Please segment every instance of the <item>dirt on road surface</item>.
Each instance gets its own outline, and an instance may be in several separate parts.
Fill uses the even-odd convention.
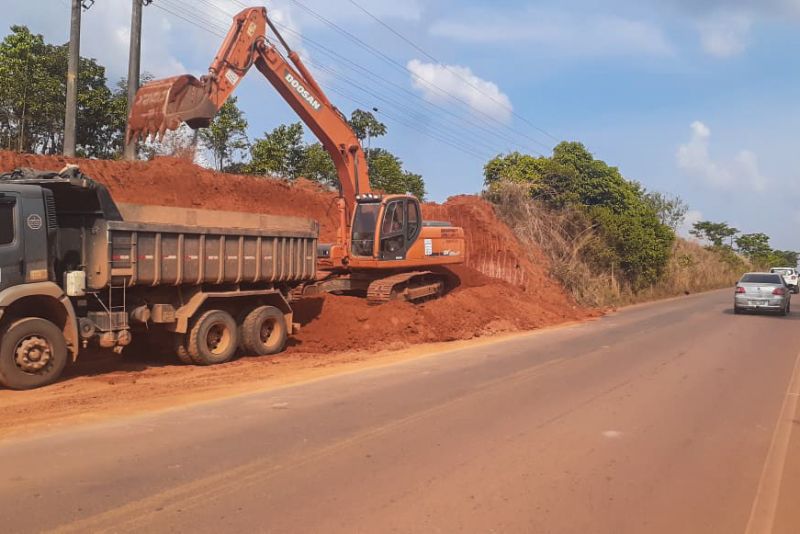
[[[465,228],[468,244],[465,265],[452,268],[459,285],[444,298],[418,305],[395,301],[379,307],[368,307],[363,299],[329,295],[296,303],[296,319],[303,329],[291,339],[287,352],[275,358],[244,358],[221,367],[203,368],[176,365],[168,349],[129,348],[124,356],[82,357],[61,382],[36,391],[20,393],[0,390],[0,432],[70,416],[93,417],[99,412],[133,410],[144,403],[151,407],[168,407],[190,396],[206,397],[252,387],[279,374],[289,379],[304,368],[330,368],[339,363],[365,360],[378,351],[407,349],[421,343],[447,342],[527,330],[596,316],[599,312],[580,308],[548,273],[548,263],[539,251],[522,248],[510,229],[495,217],[492,206],[478,197],[462,195],[441,204],[428,203],[423,207],[427,219],[446,220]],[[337,221],[335,193],[307,180],[288,181],[217,173],[177,158],[158,158],[150,162],[101,161],[0,152],[0,173],[22,167],[58,171],[68,163],[77,163],[85,174],[107,186],[115,200],[122,202],[291,215],[316,219],[321,223],[321,242],[334,240]]]

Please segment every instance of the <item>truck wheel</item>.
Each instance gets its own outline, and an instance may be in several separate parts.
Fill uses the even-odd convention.
[[[194,363],[186,347],[187,344],[185,335],[175,334],[173,337],[173,344],[174,352],[180,362],[189,365],[195,364]]]
[[[211,310],[204,313],[195,323],[188,336],[187,351],[193,362],[199,365],[212,365],[228,362],[234,355],[238,345],[238,330],[234,319],[229,313],[219,310]]]
[[[248,355],[257,355],[261,356],[275,354],[284,349],[288,333],[284,314],[278,309],[272,306],[261,306],[248,314],[241,328],[242,342],[243,347]]]
[[[25,318],[13,322],[0,330],[0,383],[12,389],[21,390],[35,388],[49,384],[58,379],[65,367],[68,359],[66,344],[61,330],[51,322],[40,318]]]

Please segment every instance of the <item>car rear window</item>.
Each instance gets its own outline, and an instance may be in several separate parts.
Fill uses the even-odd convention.
[[[775,268],[777,269],[771,269],[772,273],[784,275],[788,275],[792,274],[792,269],[781,269]]]
[[[776,284],[782,284],[782,279],[779,275],[775,274],[745,274],[739,282],[746,283],[753,283]]]

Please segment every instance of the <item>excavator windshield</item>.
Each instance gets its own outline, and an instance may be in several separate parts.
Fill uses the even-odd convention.
[[[376,203],[361,203],[357,204],[353,222],[352,241],[352,250],[354,255],[359,256],[373,256],[377,219],[382,205],[378,202]]]

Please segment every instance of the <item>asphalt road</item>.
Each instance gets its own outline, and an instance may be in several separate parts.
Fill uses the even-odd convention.
[[[9,533],[57,529],[72,532],[390,532],[673,533],[800,532],[800,435],[797,402],[800,386],[796,366],[800,352],[800,313],[787,318],[732,315],[730,290],[631,308],[597,321],[221,401],[0,443],[0,528]]]

